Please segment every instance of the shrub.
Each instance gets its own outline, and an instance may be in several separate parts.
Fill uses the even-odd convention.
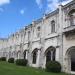
[[[0,61],[1,60],[2,61],[6,61],[6,57],[1,57]]]
[[[16,65],[25,66],[27,65],[28,61],[25,59],[17,59],[16,61]]]
[[[56,73],[61,72],[61,66],[59,62],[55,61],[49,61],[46,65],[46,71],[51,72],[55,72]]]
[[[9,58],[8,61],[10,63],[14,63],[14,58]]]

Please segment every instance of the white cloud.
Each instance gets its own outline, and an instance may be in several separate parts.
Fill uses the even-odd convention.
[[[64,5],[70,2],[71,1],[73,0],[67,0],[60,2],[58,1],[60,0],[47,0],[47,5],[46,12],[44,13],[49,13],[49,12],[54,10],[59,7],[57,6],[61,3],[63,5]]]
[[[0,5],[9,4],[10,2],[10,0],[0,0]]]
[[[74,0],[67,0],[65,1],[64,1],[60,4],[64,5]]]
[[[25,10],[23,9],[22,10],[21,8],[20,13],[22,16],[25,12]]]
[[[36,2],[40,9],[42,8],[42,0],[36,0]]]
[[[50,11],[55,10],[56,7],[57,9],[58,4],[58,0],[47,0],[47,6],[46,13],[48,13]]]

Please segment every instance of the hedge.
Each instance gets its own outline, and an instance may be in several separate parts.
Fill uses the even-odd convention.
[[[16,61],[16,65],[25,66],[27,65],[28,61],[25,59],[17,59]]]
[[[55,61],[49,61],[48,63],[47,61],[46,67],[46,71],[51,72],[55,72],[56,73],[61,72],[61,66],[59,62]]]
[[[14,58],[9,58],[8,61],[10,63],[14,63]]]
[[[6,61],[6,57],[1,57],[0,60],[2,61]]]

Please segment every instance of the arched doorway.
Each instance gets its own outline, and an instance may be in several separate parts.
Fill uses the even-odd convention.
[[[75,71],[75,46],[74,46],[72,47],[71,47],[67,50],[66,55],[67,61],[66,59],[67,65],[66,63],[68,72],[73,71]]]
[[[55,47],[51,46],[48,48],[47,49],[45,52],[46,58],[46,63],[50,61],[55,61],[56,50]]]

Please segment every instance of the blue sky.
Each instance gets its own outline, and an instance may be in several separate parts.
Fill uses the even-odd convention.
[[[14,33],[25,26],[31,23],[32,21],[42,17],[45,13],[48,13],[52,11],[58,7],[59,3],[62,3],[63,5],[70,1],[73,1],[71,0],[0,0],[0,36],[1,38],[4,37],[2,38],[6,37],[11,34]]]

